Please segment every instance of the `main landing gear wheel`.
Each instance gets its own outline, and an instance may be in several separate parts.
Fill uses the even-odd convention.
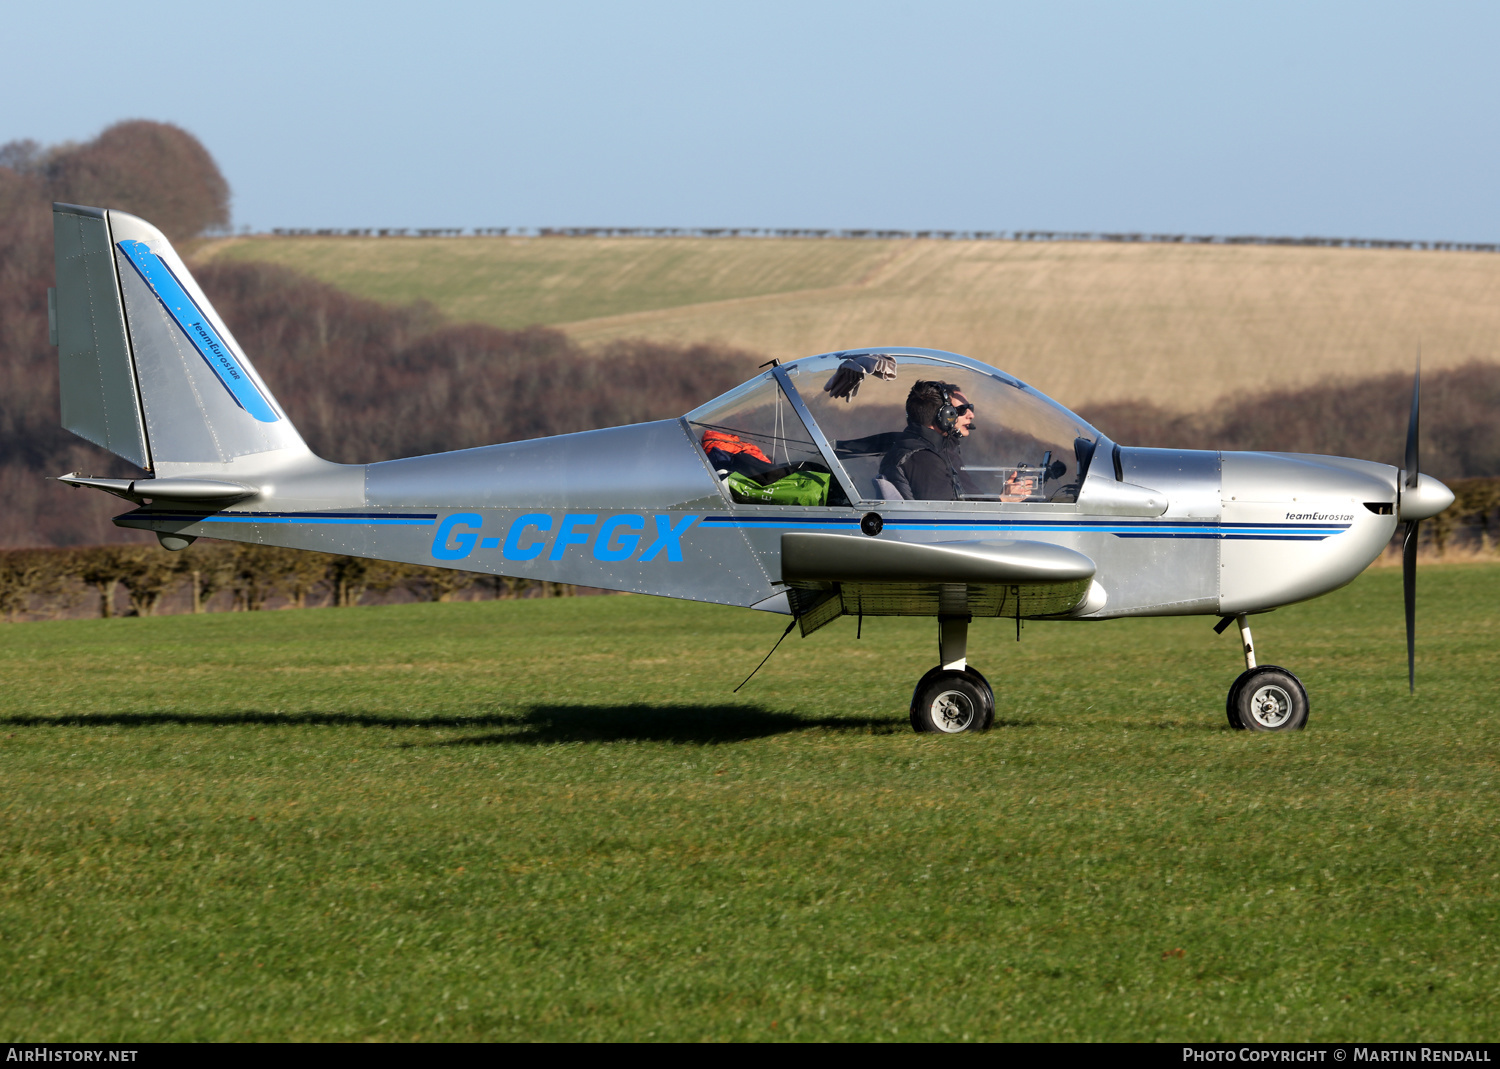
[[[1302,730],[1306,726],[1309,710],[1308,696],[1295,674],[1277,666],[1261,666],[1242,673],[1231,687],[1227,699],[1226,710],[1230,726],[1236,729],[1263,732]]]
[[[931,670],[922,677],[914,691],[910,711],[911,724],[917,733],[944,733],[949,734],[984,732],[992,726],[994,715],[994,693],[983,676],[973,669],[956,670],[939,668]]]

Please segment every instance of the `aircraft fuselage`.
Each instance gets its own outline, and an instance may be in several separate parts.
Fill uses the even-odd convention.
[[[850,507],[738,504],[729,498],[681,419],[357,466],[319,463],[303,475],[283,475],[252,500],[218,511],[149,506],[118,518],[120,526],[232,539],[735,605],[779,608],[781,536],[810,530],[858,535],[862,518],[874,511],[883,520],[879,538],[924,544],[1001,539],[1050,543],[1074,550],[1095,561],[1097,590],[1070,618],[1257,612],[1324,594],[1351,581],[1386,547],[1397,523],[1399,469],[1366,461],[1292,454],[1148,449],[1106,446],[1091,466],[1079,502],[866,501]],[[1111,483],[1154,491],[1155,505],[1110,498]]]

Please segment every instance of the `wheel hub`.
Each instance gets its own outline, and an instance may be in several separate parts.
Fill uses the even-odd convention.
[[[939,730],[948,733],[958,733],[967,730],[975,718],[976,708],[969,696],[957,690],[947,690],[936,696],[932,703],[933,720]]]
[[[1286,723],[1292,712],[1292,697],[1286,690],[1276,684],[1265,684],[1257,689],[1250,698],[1251,715],[1258,725],[1268,729],[1276,729]]]

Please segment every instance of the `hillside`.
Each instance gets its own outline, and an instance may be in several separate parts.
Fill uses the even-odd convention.
[[[378,301],[430,301],[449,318],[512,328],[537,323],[560,327],[586,346],[630,336],[682,343],[714,339],[749,352],[784,358],[867,344],[911,344],[950,349],[995,363],[1076,407],[1144,398],[1186,412],[1221,398],[1306,386],[1324,379],[1409,371],[1420,342],[1425,367],[1434,371],[1473,361],[1500,362],[1500,254],[1306,247],[910,240],[508,237],[428,238],[250,237],[204,243],[197,259],[280,263]]]
[[[917,343],[957,349],[1010,368],[1066,401],[1124,443],[1192,448],[1292,449],[1395,460],[1400,456],[1411,359],[1419,334],[1425,347],[1423,469],[1445,480],[1500,474],[1500,364],[1495,311],[1500,257],[1477,250],[1433,252],[1347,248],[954,241],[901,238],[620,236],[426,238],[192,237],[227,220],[228,185],[199,142],[170,124],[135,121],[115,125],[85,145],[0,145],[0,497],[0,546],[141,540],[107,523],[119,504],[101,495],[65,490],[49,478],[69,470],[125,477],[135,470],[59,427],[57,353],[48,340],[47,289],[54,284],[51,201],[109,204],[159,221],[196,263],[198,278],[315,451],[333,460],[364,462],[677,415],[745,378],[768,355],[790,357],[865,343]]]

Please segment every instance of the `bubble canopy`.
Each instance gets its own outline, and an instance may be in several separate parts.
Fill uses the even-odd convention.
[[[1073,502],[1102,435],[1079,416],[1008,374],[975,360],[942,351],[910,348],[883,348],[829,353],[788,362],[695,409],[685,417],[699,441],[722,445],[725,434],[750,444],[779,471],[795,470],[832,472],[834,488],[826,504],[910,499],[985,502]],[[937,384],[937,395],[950,398],[959,416],[946,433],[929,423],[926,440],[944,457],[951,474],[940,491],[915,492],[898,474],[921,428],[908,425],[907,398],[918,381]],[[723,453],[709,453],[711,461],[723,462]]]

